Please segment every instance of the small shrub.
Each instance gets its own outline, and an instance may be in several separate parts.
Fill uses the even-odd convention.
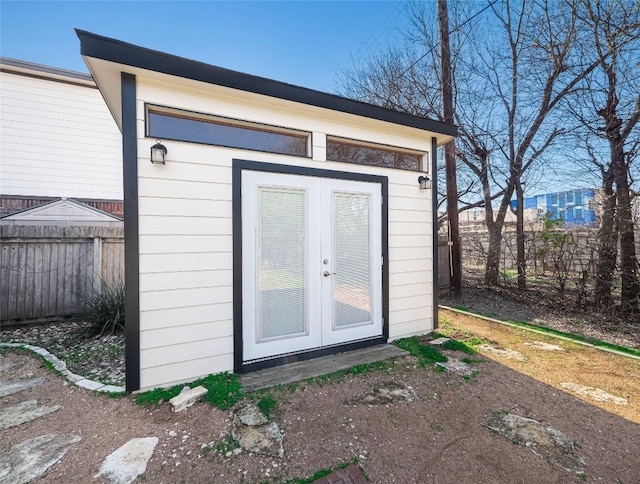
[[[117,334],[123,332],[125,328],[125,299],[124,282],[120,279],[112,285],[101,279],[97,287],[93,287],[83,301],[86,309],[86,319],[90,324],[89,330],[90,336],[101,336],[111,334]]]

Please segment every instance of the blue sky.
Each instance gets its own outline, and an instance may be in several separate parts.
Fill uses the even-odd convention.
[[[406,21],[404,2],[388,1],[324,1],[257,2],[199,1],[12,1],[0,0],[0,56],[84,72],[88,72],[79,54],[79,43],[74,31],[74,27],[141,46],[236,70],[328,92],[335,92],[339,89],[338,74],[351,66],[354,59],[367,56],[373,51],[399,38],[399,30]]]

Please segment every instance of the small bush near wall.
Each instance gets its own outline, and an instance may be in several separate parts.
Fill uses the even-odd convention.
[[[111,334],[115,334],[123,332],[125,327],[125,313],[124,282],[120,279],[112,283],[108,283],[102,278],[99,283],[92,288],[84,301],[86,308],[86,319],[91,325],[89,331],[91,335],[96,335],[101,336]]]

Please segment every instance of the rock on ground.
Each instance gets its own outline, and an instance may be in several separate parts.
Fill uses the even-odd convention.
[[[609,402],[618,405],[627,405],[628,401],[627,399],[610,394],[601,389],[577,384],[569,382],[563,382],[559,384],[561,388],[572,391],[580,395],[588,397],[600,402]]]
[[[531,342],[526,342],[522,343],[523,345],[532,347],[532,348],[541,350],[546,351],[566,351],[561,346],[548,343],[540,341],[535,341]]]
[[[156,437],[150,437],[146,438],[136,438],[132,439],[110,454],[103,462],[99,472],[94,478],[102,476],[106,477],[111,484],[129,484],[146,471],[147,464],[153,453],[159,439]]]
[[[15,445],[5,454],[0,457],[0,484],[25,484],[45,474],[48,469],[63,457],[73,444],[81,440],[80,436],[73,434],[47,434],[27,440]]]
[[[238,441],[242,448],[250,452],[282,458],[284,456],[283,439],[283,435],[279,427],[276,422],[267,422],[266,418],[258,408],[252,403],[238,409],[235,413],[232,425],[232,437]]]
[[[497,348],[493,346],[484,344],[478,346],[478,349],[506,358],[522,362],[525,362],[529,359],[523,354],[510,348],[504,349]]]
[[[28,400],[11,407],[4,408],[0,410],[0,430],[4,430],[35,419],[63,408],[59,405],[55,405],[50,407],[37,405],[37,400]]]
[[[486,421],[487,427],[510,439],[515,443],[523,443],[535,454],[546,458],[548,462],[570,472],[583,473],[585,461],[575,453],[574,443],[561,432],[548,424],[507,412],[494,412]]]
[[[22,391],[31,389],[40,386],[44,383],[44,377],[40,377],[38,378],[29,379],[21,380],[13,380],[5,382],[0,382],[0,397],[8,396]]]
[[[385,405],[396,402],[401,402],[410,403],[418,399],[414,389],[401,383],[390,381],[392,382],[382,382],[371,388],[363,394],[348,401],[346,403],[351,405],[356,404],[375,405],[373,406]]]

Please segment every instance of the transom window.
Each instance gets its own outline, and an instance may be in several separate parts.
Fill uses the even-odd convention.
[[[327,160],[376,166],[417,171],[421,170],[423,154],[418,152],[405,149],[362,142],[327,136]]]
[[[175,109],[147,106],[147,136],[160,139],[190,142],[297,156],[308,156],[309,133],[219,117],[209,115],[186,112]]]

